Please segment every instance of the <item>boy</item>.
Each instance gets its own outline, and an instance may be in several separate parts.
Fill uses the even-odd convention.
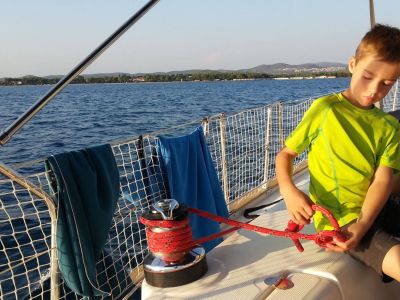
[[[346,242],[335,241],[328,247],[328,251],[346,252],[373,268],[379,273],[400,281],[400,242],[393,238],[383,221],[392,219],[388,214],[397,211],[400,219],[400,210],[390,202],[391,207],[382,211],[391,192],[393,173],[400,169],[400,154],[399,145],[400,137],[398,120],[373,105],[384,98],[400,75],[400,29],[378,24],[371,29],[362,39],[354,56],[349,59],[348,67],[352,75],[349,88],[342,93],[329,95],[315,100],[296,129],[290,134],[285,143],[285,147],[278,153],[276,160],[276,171],[280,190],[291,218],[298,224],[307,224],[313,215],[316,230],[332,229],[328,220],[321,214],[312,210],[311,205],[315,203],[325,207],[333,213],[347,238]],[[291,177],[291,169],[294,158],[309,147],[308,161],[310,176],[310,197],[296,188]],[[395,230],[400,234],[400,223]],[[395,219],[392,225],[400,222]]]

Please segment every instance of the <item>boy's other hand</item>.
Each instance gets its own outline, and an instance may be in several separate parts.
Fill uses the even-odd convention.
[[[365,234],[369,227],[365,224],[358,222],[354,222],[356,223],[351,223],[350,225],[343,227],[341,233],[345,236],[347,240],[344,242],[342,242],[336,239],[334,239],[333,243],[327,245],[327,251],[336,252],[344,252],[351,249],[355,248]]]
[[[314,215],[314,211],[312,208],[313,203],[309,197],[303,192],[296,188],[283,195],[287,209],[292,220],[296,223],[300,225],[305,225],[310,223],[310,218]]]

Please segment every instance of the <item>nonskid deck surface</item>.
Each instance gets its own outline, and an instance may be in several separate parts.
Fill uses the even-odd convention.
[[[280,299],[399,299],[400,291],[400,284],[396,282],[385,284],[375,272],[345,254],[327,252],[319,247],[312,241],[301,241],[305,249],[303,253],[298,252],[290,239],[267,236],[241,229],[227,238],[217,247],[207,254],[207,258],[209,270],[203,277],[192,283],[172,288],[157,288],[149,286],[145,280],[142,287],[142,299]],[[282,202],[263,211],[263,213],[250,224],[282,230],[287,226],[288,215]],[[291,287],[287,289],[275,289],[271,282],[284,274],[290,281]],[[279,198],[279,193],[274,193],[264,200],[274,201],[270,198]],[[305,227],[305,232],[312,233],[313,229],[311,225]],[[305,184],[304,175],[298,179],[299,185]]]

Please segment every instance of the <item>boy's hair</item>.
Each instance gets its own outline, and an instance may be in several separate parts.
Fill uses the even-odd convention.
[[[356,62],[360,61],[363,58],[368,55],[375,55],[387,62],[400,63],[400,29],[386,25],[377,24],[370,29],[362,39],[356,51],[355,56]]]

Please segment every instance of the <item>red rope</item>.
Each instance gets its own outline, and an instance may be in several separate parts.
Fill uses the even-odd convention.
[[[271,229],[227,219],[195,208],[188,208],[189,212],[194,213],[202,217],[232,226],[230,229],[205,237],[193,240],[188,217],[181,221],[163,220],[149,220],[142,217],[140,219],[141,223],[147,226],[146,231],[149,248],[152,253],[158,253],[162,254],[164,260],[172,262],[180,259],[184,253],[195,247],[199,244],[215,239],[241,228],[269,235],[281,237],[291,238],[300,252],[304,251],[299,239],[312,240],[321,247],[327,247],[327,244],[332,242],[334,237],[344,242],[345,238],[341,235],[339,225],[333,215],[326,209],[317,205],[313,205],[312,210],[322,212],[329,220],[334,228],[334,230],[327,231],[323,231],[313,234],[307,234],[299,233],[303,226],[297,224],[290,220],[287,227],[284,231]],[[159,232],[160,230],[152,231],[151,227],[167,228],[167,231]]]

